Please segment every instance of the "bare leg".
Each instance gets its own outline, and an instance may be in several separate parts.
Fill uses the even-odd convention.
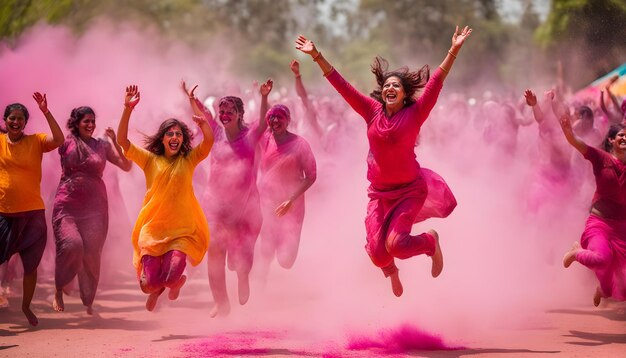
[[[168,298],[171,300],[175,300],[178,298],[180,291],[181,287],[185,284],[186,280],[186,275],[182,275],[176,283],[171,287],[169,292],[168,293]]]
[[[230,311],[230,305],[227,291],[225,274],[226,266],[226,252],[219,242],[216,242],[209,246],[208,255],[208,278],[211,291],[215,304],[209,314],[212,319],[218,315],[227,315]]]
[[[397,297],[400,297],[403,293],[403,287],[399,278],[399,271],[397,270],[389,276],[391,280],[393,294]]]
[[[36,285],[37,279],[37,270],[35,269],[32,273],[28,274],[24,274],[23,283],[23,291],[22,310],[29,322],[33,326],[38,326],[38,319],[30,309],[30,305],[33,297]]]
[[[567,268],[575,261],[576,261],[576,255],[581,249],[580,242],[576,241],[568,252],[564,255],[563,262],[564,267]]]
[[[61,289],[56,289],[54,297],[52,304],[54,310],[58,312],[62,312],[64,311],[63,290]]]
[[[438,233],[434,230],[430,230],[427,232],[434,237],[435,241],[435,251],[431,258],[432,260],[431,273],[432,277],[438,277],[441,273],[443,269],[444,262],[443,261],[443,256],[439,242],[439,237]]]
[[[215,303],[212,309],[209,313],[209,317],[214,318],[218,316],[218,315],[223,316],[227,316],[230,312],[231,307],[229,301],[225,301],[225,302],[219,304]]]
[[[602,293],[600,287],[597,287],[593,297],[593,302],[594,306],[598,307],[601,302],[602,297]]]
[[[238,272],[238,288],[239,302],[242,306],[243,305],[248,301],[250,294],[249,277],[249,273],[247,272]]]
[[[146,302],[146,309],[149,311],[153,311],[156,306],[159,296],[165,291],[165,287],[162,287],[161,289],[156,292],[149,294],[149,295]]]

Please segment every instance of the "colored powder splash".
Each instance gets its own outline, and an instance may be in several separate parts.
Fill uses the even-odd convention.
[[[427,332],[409,324],[403,324],[397,328],[385,329],[381,330],[373,336],[359,335],[355,335],[349,338],[347,346],[348,350],[379,350],[383,352],[392,354],[405,353],[412,351],[427,350],[431,351],[436,350],[456,350],[465,349],[465,347],[459,346],[453,346],[446,343],[439,335]]]

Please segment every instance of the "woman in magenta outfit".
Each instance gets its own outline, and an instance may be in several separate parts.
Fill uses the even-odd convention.
[[[84,106],[73,109],[66,125],[71,132],[59,150],[61,159],[62,175],[55,195],[52,222],[56,246],[55,273],[55,282],[56,290],[52,307],[57,311],[64,311],[63,290],[77,275],[82,303],[86,308],[88,315],[93,313],[92,305],[94,300],[99,280],[101,255],[108,229],[108,202],[106,188],[102,176],[107,160],[127,172],[131,169],[132,164],[123,154],[112,128],[107,128],[105,133],[112,141],[92,137],[96,127],[95,114],[92,108]]]
[[[367,161],[368,165],[367,177],[371,184],[368,190],[369,202],[365,221],[367,236],[366,250],[374,264],[382,269],[385,277],[390,277],[393,293],[400,297],[403,291],[394,258],[403,259],[424,253],[432,258],[431,276],[437,277],[443,269],[443,259],[437,232],[433,230],[416,236],[409,235],[413,224],[429,217],[445,217],[455,208],[456,201],[443,179],[433,172],[422,168],[416,160],[414,146],[421,127],[435,104],[444,81],[463,44],[472,31],[468,26],[459,32],[458,26],[452,37],[452,46],[437,70],[430,77],[428,65],[412,73],[406,67],[393,71],[388,71],[388,62],[377,56],[372,67],[378,86],[369,97],[359,92],[341,76],[316,48],[313,42],[301,35],[296,41],[296,48],[310,55],[317,62],[326,78],[353,109],[365,119],[370,148]],[[416,91],[423,88],[423,93],[415,99]]]
[[[272,260],[275,256],[280,266],[287,269],[292,267],[297,256],[305,211],[305,201],[304,194],[316,180],[316,162],[308,142],[302,137],[287,131],[291,118],[289,109],[281,104],[276,104],[268,110],[265,119],[269,127],[260,142],[261,157],[259,167],[260,173],[259,188],[261,196],[261,206],[263,213],[263,224],[260,236],[260,251],[262,256],[260,263],[262,275],[266,275]]]
[[[622,124],[612,124],[602,144],[603,150],[587,145],[573,132],[570,115],[566,113],[559,119],[562,129],[568,142],[577,150],[592,164],[596,183],[596,189],[587,221],[580,242],[575,242],[571,249],[564,256],[563,263],[566,268],[576,261],[592,270],[598,279],[600,285],[596,288],[593,298],[594,305],[598,306],[603,298],[611,298],[622,301],[626,301],[626,127]]]
[[[259,87],[261,97],[260,116],[258,121],[248,126],[244,121],[244,103],[239,97],[227,96],[220,99],[218,107],[218,119],[223,126],[219,126],[212,116],[197,99],[194,94],[195,86],[190,92],[183,81],[183,89],[189,98],[194,112],[199,116],[203,111],[214,133],[215,141],[210,158],[210,172],[206,194],[202,201],[212,233],[212,242],[208,249],[208,271],[209,281],[215,304],[209,316],[226,315],[230,312],[230,303],[226,286],[225,268],[227,261],[229,269],[237,272],[239,304],[243,305],[248,301],[250,293],[249,276],[254,260],[254,249],[263,221],[261,212],[259,194],[256,183],[257,179],[256,149],[259,141],[267,126],[263,117],[267,109],[267,98],[273,87],[273,81],[269,79]]]

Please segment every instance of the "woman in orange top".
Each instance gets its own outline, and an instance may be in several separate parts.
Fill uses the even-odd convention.
[[[137,86],[126,87],[125,106],[119,125],[117,139],[126,156],[134,162],[145,172],[147,191],[132,234],[132,243],[134,248],[133,263],[137,271],[142,292],[149,294],[146,304],[147,310],[152,311],[155,307],[159,296],[166,288],[170,288],[168,296],[172,301],[177,298],[181,287],[186,282],[186,277],[183,273],[187,259],[194,266],[200,263],[208,249],[209,233],[206,218],[194,194],[192,183],[193,172],[198,164],[207,157],[214,141],[212,130],[205,117],[192,116],[204,136],[202,141],[196,148],[191,146],[192,135],[186,124],[174,118],[168,119],[161,124],[156,134],[146,138],[145,149],[136,146],[128,140],[128,123],[132,111],[141,98]]]
[[[43,254],[46,242],[46,226],[43,201],[40,192],[42,154],[60,146],[64,141],[64,135],[56,120],[48,109],[46,95],[35,92],[33,96],[46,119],[52,133],[52,137],[42,133],[26,135],[24,129],[30,116],[24,104],[15,103],[6,107],[3,118],[6,128],[0,135],[0,264],[9,260],[13,254],[19,253],[24,267],[22,310],[31,325],[36,326],[39,320],[29,308],[33,297],[37,279],[37,270]]]

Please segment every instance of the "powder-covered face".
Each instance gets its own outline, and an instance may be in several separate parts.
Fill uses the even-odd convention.
[[[274,134],[282,134],[287,131],[287,127],[290,121],[290,119],[284,112],[280,111],[276,111],[270,115],[268,119],[268,126]]]
[[[237,125],[239,120],[239,113],[236,107],[233,103],[227,101],[223,101],[219,106],[218,117],[221,123],[226,127],[233,125]]]
[[[78,131],[79,137],[85,140],[91,138],[96,127],[95,115],[91,114],[85,114],[83,118],[78,122]]]
[[[10,112],[9,116],[5,119],[6,128],[9,135],[13,136],[22,136],[26,123],[26,119],[23,111],[17,109]]]
[[[165,150],[164,154],[166,158],[171,158],[179,153],[181,147],[184,139],[182,130],[180,126],[175,125],[167,129],[162,139],[162,142],[164,146]]]
[[[616,135],[614,139],[610,140],[612,145],[613,151],[616,152],[626,152],[626,130],[622,128]]]
[[[383,85],[382,90],[382,97],[387,107],[403,106],[406,95],[401,81],[399,77],[395,76],[390,76],[392,77],[387,78]]]

